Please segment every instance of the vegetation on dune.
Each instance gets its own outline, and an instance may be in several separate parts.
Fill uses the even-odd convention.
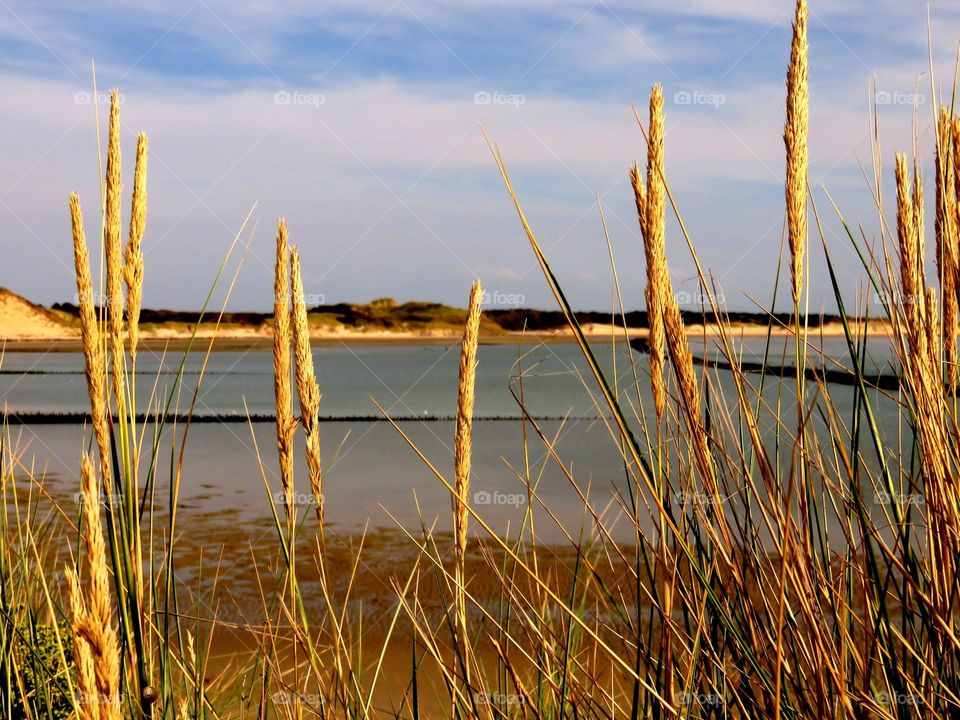
[[[337,324],[349,327],[364,327],[388,330],[395,329],[457,329],[462,328],[468,314],[467,310],[437,303],[423,302],[408,302],[400,304],[387,297],[365,305],[343,304],[313,306],[310,313],[311,319],[328,324]],[[482,333],[491,335],[502,334],[505,330],[487,313],[482,322]]]
[[[0,717],[155,718],[662,718],[895,718],[960,716],[960,428],[956,387],[957,292],[960,288],[960,120],[937,109],[935,274],[927,272],[921,160],[898,154],[892,174],[875,159],[878,238],[853,231],[836,208],[828,219],[808,187],[807,3],[797,0],[787,78],[785,145],[786,258],[794,316],[806,306],[809,257],[822,251],[839,310],[853,388],[839,388],[805,371],[820,359],[807,322],[794,327],[794,363],[776,378],[746,374],[738,363],[735,318],[725,312],[686,232],[670,183],[662,88],[653,86],[643,133],[649,150],[629,174],[647,263],[645,284],[651,330],[650,353],[609,374],[574,313],[527,218],[498,148],[491,149],[535,258],[582,355],[623,477],[602,499],[526,406],[522,367],[511,386],[523,415],[517,431],[524,448],[539,446],[583,500],[584,526],[559,528],[568,540],[559,550],[538,543],[540,523],[557,522],[531,460],[514,470],[526,512],[508,538],[494,532],[470,494],[477,345],[485,323],[479,282],[471,290],[467,311],[414,303],[307,309],[297,249],[277,224],[273,329],[278,480],[261,473],[272,519],[272,563],[257,567],[258,614],[238,621],[218,615],[219,582],[209,579],[202,604],[175,575],[186,548],[176,514],[192,414],[203,379],[152,399],[149,420],[136,408],[130,364],[137,350],[138,246],[145,227],[146,152],[138,153],[130,238],[121,248],[118,96],[113,93],[103,213],[106,277],[114,300],[98,307],[79,197],[69,198],[92,439],[79,458],[81,507],[58,506],[4,434],[0,486]],[[431,524],[399,529],[410,550],[388,579],[393,592],[374,641],[353,593],[363,577],[364,538],[339,538],[323,525],[334,510],[323,501],[324,465],[317,415],[324,378],[305,341],[310,315],[357,323],[426,322],[462,327],[452,458],[430,458],[393,422],[451,504],[452,533],[437,533]],[[883,331],[903,372],[898,393],[869,386],[865,356],[872,326],[851,321],[822,228],[835,222],[862,261],[866,294],[883,299]],[[705,312],[684,314],[672,283],[664,240],[666,213],[674,213],[697,270]],[[710,351],[725,364],[695,362],[685,328],[708,317],[720,320]],[[215,669],[210,650],[222,633],[242,634],[248,645]],[[894,177],[897,216],[888,223],[880,202],[884,174]],[[174,458],[163,493],[156,477],[160,452]],[[628,524],[634,543],[614,542],[613,524]],[[309,477],[295,477],[293,457],[304,450]],[[881,411],[899,420],[893,438],[880,427]],[[205,308],[192,325],[227,317]],[[232,246],[215,278],[215,288],[228,266]],[[610,253],[616,298],[621,284]],[[508,312],[499,326],[521,322]]]
[[[407,331],[450,330],[461,328],[467,316],[466,309],[429,302],[412,302],[398,303],[387,297],[364,304],[342,303],[307,306],[310,327],[331,330],[338,327],[361,330]],[[200,323],[204,316],[200,311],[157,310],[144,308],[140,312],[140,326],[148,328],[192,327]],[[206,317],[207,324],[219,320],[221,325],[247,327],[269,333],[273,320],[273,313],[253,312],[222,312],[215,318]],[[505,329],[497,320],[497,312],[484,313],[482,332],[491,335],[502,334]],[[53,310],[79,319],[80,306],[67,303],[57,303],[52,306]],[[561,325],[557,317],[549,328],[544,327],[539,329],[558,329]],[[512,311],[534,315],[538,311]],[[608,313],[605,321],[611,320]]]
[[[438,303],[414,301],[399,303],[387,297],[364,304],[344,303],[314,305],[308,308],[310,325],[329,329],[339,327],[376,330],[414,330],[462,328],[467,310]],[[527,308],[493,308],[482,310],[481,335],[498,335],[507,332],[553,332],[569,328],[566,317],[562,311]],[[687,324],[720,324],[766,327],[772,317],[778,327],[790,328],[794,323],[794,312],[714,312],[710,307],[694,309],[681,307],[681,315]],[[572,314],[580,325],[612,325],[640,330],[649,328],[648,311],[635,310],[616,314],[600,311],[576,311]],[[198,323],[203,315],[198,311],[180,311],[144,308],[140,313],[140,326],[151,328],[188,328]],[[219,317],[223,325],[257,328],[267,333],[272,322],[272,313],[250,312],[223,312]],[[801,313],[801,323],[811,328],[841,324],[841,315],[826,313],[807,316]],[[68,303],[55,303],[50,310],[69,318],[79,318],[79,306]],[[859,323],[866,318],[851,318]]]

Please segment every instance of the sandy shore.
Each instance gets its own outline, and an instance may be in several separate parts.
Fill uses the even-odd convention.
[[[202,328],[194,338],[184,332],[163,328],[146,330],[141,337],[140,346],[153,351],[171,350],[180,351],[189,348],[194,351],[205,351],[209,348],[220,351],[269,350],[272,346],[272,336],[249,328],[219,328]],[[460,341],[460,332],[441,330],[426,332],[400,331],[368,331],[343,329],[333,332],[314,333],[312,343],[316,346],[396,344],[401,345],[452,344]],[[22,337],[14,334],[0,339],[0,348],[8,352],[75,352],[82,349],[80,337],[56,333],[49,336]],[[481,344],[533,344],[551,342],[567,343],[576,341],[572,331],[564,329],[550,332],[507,332],[481,336]],[[582,327],[590,342],[621,342],[624,338],[624,329],[611,325],[590,324]],[[765,325],[733,324],[726,328],[731,337],[763,337],[769,332]],[[808,337],[843,337],[843,326],[837,322],[808,329]],[[688,336],[719,337],[719,328],[714,325],[691,324],[686,327]],[[870,321],[870,333],[880,337],[886,334],[887,327],[882,322]],[[646,329],[630,328],[625,334],[631,338],[643,338],[648,334]],[[774,336],[793,335],[793,329],[776,325],[771,331]],[[862,333],[863,323],[851,329]]]
[[[427,304],[423,310],[414,302],[414,313],[405,305],[384,308],[378,305],[348,306],[355,311],[348,320],[315,319],[311,321],[312,342],[316,345],[405,344],[450,344],[459,342],[462,332],[460,321],[454,321],[458,309]],[[155,319],[140,323],[140,345],[147,350],[185,350],[206,351],[209,347],[221,351],[268,350],[272,344],[272,326],[269,317],[253,313],[241,318],[233,314],[220,317],[220,323],[210,320],[194,324],[174,314],[157,311]],[[48,308],[34,303],[4,288],[0,288],[0,351],[73,352],[81,350],[80,327],[76,317],[60,308]],[[481,342],[488,344],[528,344],[575,341],[574,332],[567,327],[521,333],[507,330],[489,318],[481,325]],[[627,328],[601,321],[582,324],[582,332],[593,342],[608,342],[647,337],[646,328]],[[764,337],[768,331],[765,316],[758,314],[749,321],[728,322],[724,327],[731,337]],[[837,320],[809,328],[809,338],[843,336],[843,327]],[[718,337],[721,328],[714,324],[693,323],[694,316],[687,319],[688,336]],[[874,335],[887,335],[884,323],[872,320],[869,328]],[[793,334],[793,329],[774,322],[772,333],[779,336]],[[604,319],[612,316],[593,313],[591,319]],[[863,322],[858,322],[855,331],[863,332]]]

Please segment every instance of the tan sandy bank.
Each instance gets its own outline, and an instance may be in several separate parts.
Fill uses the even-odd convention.
[[[462,334],[461,310],[432,303],[410,303],[398,306],[391,301],[381,300],[367,305],[333,306],[310,316],[312,342],[317,345],[360,344],[447,344],[458,342]],[[158,311],[159,321],[140,323],[140,343],[150,350],[214,349],[221,350],[269,349],[272,341],[272,322],[267,315],[253,313],[225,316],[217,323],[215,312],[198,324],[185,321],[174,313]],[[0,345],[4,351],[76,351],[81,349],[79,322],[68,306],[43,307],[0,287]],[[481,328],[481,342],[488,344],[507,344],[575,341],[574,331],[567,327],[521,332],[502,327],[495,318],[484,316]],[[581,325],[584,335],[594,342],[615,341],[646,337],[647,329],[592,322]],[[764,337],[768,332],[768,324],[758,315],[758,322],[732,322],[723,326],[731,337]],[[809,328],[809,337],[840,337],[845,332],[840,322],[829,322]],[[721,333],[719,325],[687,322],[687,335],[715,337]],[[889,331],[882,321],[870,321],[870,334],[884,336]],[[778,336],[792,335],[793,329],[775,322],[769,331]],[[863,322],[852,329],[859,333],[863,331]],[[341,306],[346,314],[336,314]]]
[[[168,328],[160,328],[142,333],[140,341],[142,347],[153,350],[184,350],[205,351],[210,348],[221,351],[242,350],[269,350],[272,346],[272,335],[268,332],[260,332],[249,328],[211,327],[202,326],[196,335]],[[332,345],[394,344],[405,345],[430,344],[450,344],[459,342],[461,335],[452,331],[370,331],[341,329],[333,332],[325,330],[312,333],[312,343],[319,346]],[[70,329],[53,325],[48,332],[19,333],[0,323],[0,348],[10,352],[30,351],[39,352],[75,352],[81,349],[80,337]],[[507,332],[481,336],[480,344],[505,344],[558,342],[563,343],[576,342],[572,330],[564,329],[550,332]],[[625,333],[621,326],[589,324],[583,327],[584,334],[592,342],[622,342],[625,338],[646,338],[647,329],[629,328]],[[767,336],[768,327],[744,324],[727,326],[726,331],[730,338]],[[809,339],[844,337],[842,324],[830,323],[807,330]],[[718,326],[693,324],[686,327],[688,336],[720,337]],[[886,337],[888,329],[884,323],[870,322],[870,334],[876,337]],[[770,332],[774,336],[792,336],[793,329],[775,325]],[[856,334],[862,333],[862,324],[850,328]]]

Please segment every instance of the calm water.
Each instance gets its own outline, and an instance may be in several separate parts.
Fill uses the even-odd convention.
[[[457,345],[316,347],[314,354],[322,394],[321,415],[329,420],[321,425],[328,520],[340,530],[396,525],[384,508],[404,525],[418,524],[418,517],[448,528],[449,494],[389,423],[370,420],[379,414],[371,398],[379,402],[442,473],[451,476],[453,423],[456,401],[458,350]],[[518,403],[511,392],[523,394],[528,411],[538,419],[570,473],[611,522],[619,512],[616,496],[626,488],[624,468],[592,380],[576,345],[555,343],[541,346],[484,345],[480,347],[477,385],[473,490],[487,520],[499,531],[515,530],[522,516],[525,465],[544,500],[569,529],[587,522],[579,495],[528,426],[528,449],[524,454]],[[192,425],[187,441],[179,512],[198,523],[260,522],[269,517],[268,494],[279,491],[273,424],[236,421],[246,413],[273,413],[272,356],[265,351],[212,353],[197,396],[196,414],[226,417],[228,421]],[[88,407],[80,353],[10,353],[2,361],[0,400],[11,412],[85,412]],[[11,426],[14,443],[46,478],[52,494],[75,494],[77,461],[90,433],[80,424]],[[183,382],[176,386],[176,374],[182,355],[140,351],[137,372],[138,410],[164,403],[172,392],[172,410],[186,411],[200,376],[203,355],[188,354]],[[630,414],[637,412],[630,353],[625,348],[599,344],[598,353],[612,375],[615,365],[623,403]],[[764,398],[772,406],[793,414],[793,387],[768,376]],[[893,443],[899,430],[892,403],[879,401],[882,432]],[[171,428],[160,439],[163,449],[158,478],[158,498],[165,498]],[[853,390],[836,386],[831,396],[842,417],[850,418]],[[558,540],[562,536],[546,513],[538,509],[538,535]],[[645,359],[634,354],[644,405],[651,409]],[[889,348],[882,342],[869,347],[874,368],[889,364]],[[740,345],[744,360],[761,358],[764,340],[747,340]],[[827,340],[823,352],[842,359],[846,350],[842,340]],[[789,357],[792,345],[777,339],[773,355]],[[298,479],[306,480],[301,446],[297,447]],[[722,386],[731,386],[727,373],[719,373]],[[628,538],[626,522],[617,524]]]

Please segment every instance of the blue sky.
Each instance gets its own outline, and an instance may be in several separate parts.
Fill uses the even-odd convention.
[[[234,309],[268,309],[271,296],[271,251],[276,217],[285,216],[303,259],[307,291],[317,302],[364,301],[381,296],[464,304],[471,279],[478,275],[496,297],[522,298],[528,306],[553,307],[483,138],[481,126],[500,147],[535,231],[576,306],[603,310],[611,307],[611,277],[595,192],[604,208],[628,307],[642,307],[643,256],[626,175],[629,163],[645,152],[630,104],[644,110],[651,83],[663,82],[667,101],[667,176],[704,265],[712,270],[731,310],[769,304],[782,234],[783,101],[793,3],[779,0],[652,0],[599,2],[527,0],[293,2],[191,0],[78,3],[0,0],[0,113],[6,130],[0,138],[0,284],[44,303],[73,299],[67,194],[79,191],[94,238],[98,185],[91,61],[95,59],[98,89],[121,88],[125,181],[129,188],[136,131],[147,131],[151,141],[145,304],[155,307],[198,308],[224,253],[251,210],[244,240],[251,239],[230,305]],[[885,180],[890,186],[893,151],[911,148],[914,110],[922,160],[929,164],[932,109],[925,6],[888,0],[811,2],[811,179],[828,243],[852,302],[861,290],[853,257],[825,192],[874,240],[882,227],[860,165],[870,166],[869,82],[877,83]],[[936,77],[949,88],[960,30],[960,12],[943,1],[930,4]],[[695,292],[693,263],[673,222],[667,247],[676,289]],[[818,236],[811,237],[810,308],[832,310]]]

